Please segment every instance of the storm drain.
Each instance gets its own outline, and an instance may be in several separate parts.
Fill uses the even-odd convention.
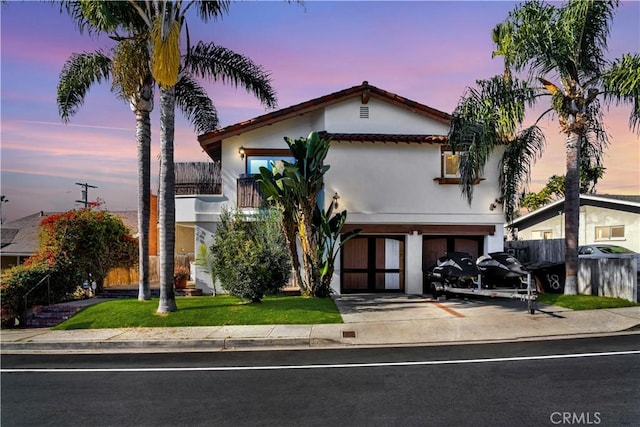
[[[354,331],[342,331],[342,337],[345,338],[356,338],[356,332]]]

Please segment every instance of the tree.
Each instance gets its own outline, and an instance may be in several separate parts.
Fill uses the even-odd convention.
[[[139,290],[138,299],[147,300],[151,299],[149,279],[149,256],[150,174],[151,131],[150,114],[153,108],[153,79],[148,71],[144,40],[121,40],[114,51],[112,58],[100,52],[73,54],[65,64],[61,73],[57,93],[57,100],[59,113],[64,122],[68,122],[82,104],[90,86],[113,77],[113,88],[120,97],[128,100],[136,120],[137,167],[138,171],[138,219],[139,241]]]
[[[519,195],[530,175],[530,168],[544,148],[545,138],[537,124],[541,117],[549,113],[556,115],[565,138],[566,158],[565,199],[565,243],[566,273],[565,294],[577,294],[577,284],[579,209],[579,178],[582,155],[585,151],[592,167],[601,167],[601,155],[608,142],[602,123],[602,106],[615,102],[633,104],[629,124],[632,129],[640,131],[640,55],[628,54],[611,62],[605,58],[610,24],[618,1],[573,0],[559,6],[536,1],[519,5],[493,30],[493,39],[496,45],[494,56],[502,56],[506,70],[503,75],[476,82],[479,88],[468,88],[453,114],[449,136],[451,145],[464,153],[460,162],[461,187],[464,194],[471,202],[474,182],[496,146],[505,146],[500,169],[500,187],[507,221],[513,218]],[[524,127],[525,110],[533,106],[544,97],[550,100],[548,109],[530,126]],[[514,73],[524,73],[525,77],[517,78]]]
[[[331,290],[330,285],[337,253],[342,245],[359,233],[359,229],[342,235],[342,228],[348,215],[345,210],[333,216],[333,204],[325,211],[318,204],[318,198],[324,188],[324,175],[329,169],[329,165],[323,165],[330,146],[330,140],[320,138],[317,132],[311,132],[307,138],[292,139],[285,137],[296,163],[283,162],[274,172],[267,168],[261,167],[257,181],[264,196],[271,205],[283,210],[283,227],[287,240],[292,259],[302,256],[302,261],[293,264],[296,269],[304,268],[304,279],[300,273],[295,273],[300,277],[303,291],[308,294],[320,297],[330,296]],[[301,255],[299,255],[297,245],[300,241]]]
[[[280,212],[275,210],[260,211],[257,215],[244,215],[239,212],[223,211],[219,225],[216,231],[214,244],[210,249],[212,256],[212,277],[214,281],[218,277],[223,288],[229,293],[254,302],[260,302],[264,295],[269,293],[273,294],[286,285],[291,273],[291,263],[284,236],[280,227]]]
[[[173,157],[173,129],[175,104],[179,107],[198,131],[204,133],[214,129],[218,122],[216,110],[202,87],[194,80],[193,75],[240,84],[253,91],[270,106],[275,106],[275,97],[266,72],[246,58],[229,50],[210,43],[200,43],[190,48],[185,57],[193,59],[185,63],[172,86],[167,92],[161,86],[161,105],[172,105],[161,111],[161,151],[164,155],[161,161],[160,229],[161,287],[161,311],[173,311],[175,307],[175,297],[172,286],[175,224]],[[149,74],[154,82],[158,74],[161,81],[167,83],[166,74],[171,67],[162,66],[164,61],[181,57],[164,46],[162,32],[158,26],[163,16],[174,30],[170,44],[174,50],[177,46],[175,27],[168,18],[175,16],[172,11],[178,11],[180,25],[184,19],[183,13],[196,2],[191,2],[180,12],[181,1],[177,7],[172,3],[114,2],[86,1],[82,2],[68,2],[70,11],[80,27],[103,32],[112,32],[111,37],[123,44],[130,38],[115,33],[118,28],[134,28],[146,44],[146,51],[129,57],[132,61],[138,60],[133,67],[119,67],[120,71],[136,70],[133,75]],[[216,16],[226,9],[228,2],[199,2],[198,11],[202,17]],[[114,60],[114,65],[121,63]]]
[[[144,24],[135,11],[121,2],[85,1],[80,2],[76,1],[62,1],[60,8],[69,14],[82,32],[107,34],[118,42],[110,57],[99,51],[93,53],[73,54],[66,62],[61,73],[57,93],[57,100],[59,113],[64,122],[68,122],[81,106],[90,87],[105,80],[112,79],[112,89],[118,97],[127,100],[136,118],[136,126],[138,206],[139,260],[139,300],[151,300],[149,277],[149,231],[150,205],[151,133],[150,114],[153,108],[154,88],[154,81],[149,69],[148,38]]]
[[[109,271],[115,267],[133,265],[136,261],[137,242],[131,235],[119,217],[104,211],[95,211],[88,209],[81,209],[53,215],[47,217],[42,220],[40,226],[39,249],[37,257],[45,254],[56,262],[71,266],[85,278],[91,278],[96,281],[98,289],[102,289],[102,284]]]
[[[276,106],[275,94],[271,86],[268,73],[248,59],[226,50],[231,55],[223,57],[212,57],[207,55],[221,50],[206,49],[215,45],[199,44],[193,51],[188,47],[184,67],[181,68],[180,34],[185,21],[185,12],[195,4],[198,15],[205,21],[220,16],[228,10],[229,1],[192,1],[183,3],[183,1],[147,2],[128,1],[147,25],[151,41],[151,69],[155,80],[160,85],[161,151],[159,209],[160,283],[160,300],[158,308],[159,314],[177,310],[172,280],[175,248],[175,178],[173,160],[174,123],[176,100],[176,85],[182,72],[190,71],[201,77],[231,82],[236,85],[240,84],[253,93],[268,107]],[[205,55],[198,57],[198,46]]]
[[[565,176],[552,175],[548,180],[545,186],[540,192],[536,193],[531,192],[526,194],[520,201],[520,207],[525,208],[529,211],[534,211],[547,204],[553,199],[557,200],[565,197]],[[580,167],[580,194],[595,194],[595,183],[603,176],[605,168],[603,167],[590,168]]]

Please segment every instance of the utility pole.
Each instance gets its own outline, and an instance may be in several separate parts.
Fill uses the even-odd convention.
[[[90,185],[87,183],[74,183],[79,186],[83,187],[82,194],[82,200],[76,200],[76,203],[81,203],[83,204],[85,209],[87,209],[89,204],[88,197],[88,188],[99,188],[96,186]]]

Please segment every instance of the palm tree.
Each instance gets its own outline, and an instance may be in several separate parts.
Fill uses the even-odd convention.
[[[160,86],[161,148],[160,189],[159,195],[160,291],[159,314],[177,310],[173,285],[173,278],[175,246],[175,177],[173,167],[174,114],[176,104],[177,84],[182,74],[190,72],[199,77],[231,82],[237,86],[241,85],[254,94],[266,107],[275,107],[276,103],[274,91],[271,86],[269,76],[262,68],[254,64],[247,58],[211,44],[200,43],[193,48],[188,47],[184,63],[181,59],[179,42],[181,30],[185,21],[185,13],[191,6],[196,5],[199,16],[204,20],[217,17],[228,10],[229,1],[190,1],[183,5],[183,1],[149,2],[136,2],[128,1],[137,11],[146,24],[152,41],[151,56],[152,73],[156,81]]]
[[[105,32],[121,27],[128,28],[135,24],[136,31],[144,28],[143,33],[148,43],[148,66],[154,81],[160,85],[161,119],[161,157],[159,202],[160,244],[160,299],[158,312],[163,313],[177,310],[173,282],[175,243],[175,178],[173,168],[174,113],[176,105],[182,110],[201,134],[217,127],[217,114],[205,91],[198,85],[193,76],[242,86],[257,97],[265,106],[272,108],[276,106],[275,92],[271,86],[269,74],[246,57],[210,43],[199,43],[193,47],[189,46],[185,58],[181,58],[179,45],[180,31],[185,20],[185,12],[195,4],[200,17],[204,20],[217,17],[228,10],[228,1],[153,2],[145,2],[130,0],[126,3],[120,2],[87,1],[81,2],[69,2],[80,27]]]
[[[127,39],[119,42],[112,58],[99,51],[93,53],[73,54],[65,64],[61,73],[57,91],[57,102],[60,116],[67,123],[83,103],[90,86],[113,77],[112,89],[116,91],[119,97],[127,99],[136,118],[136,136],[138,177],[137,181],[138,191],[139,289],[138,300],[151,300],[149,277],[149,252],[150,182],[150,149],[151,133],[150,114],[153,108],[153,80],[146,64],[147,49],[138,41]]]
[[[536,1],[517,6],[493,32],[496,49],[493,55],[504,57],[505,75],[477,82],[479,87],[468,89],[454,112],[449,136],[451,144],[464,152],[460,164],[462,192],[471,202],[474,184],[495,146],[505,146],[500,171],[500,186],[507,219],[512,219],[522,187],[528,180],[532,163],[541,155],[546,139],[536,124],[547,112],[555,115],[565,136],[566,160],[565,204],[566,294],[577,294],[577,285],[580,167],[586,157],[590,167],[601,167],[601,153],[608,143],[602,120],[602,106],[613,102],[633,104],[629,125],[635,130],[640,130],[640,56],[631,53],[609,63],[605,58],[609,28],[618,1],[573,0],[560,7]],[[522,127],[526,108],[534,106],[544,95],[550,98],[550,106],[532,126]],[[514,77],[514,72],[527,75],[521,79]]]
[[[147,300],[151,298],[149,280],[149,244],[148,240],[150,204],[150,151],[151,135],[150,114],[153,108],[154,81],[149,66],[149,41],[145,26],[140,24],[136,13],[127,13],[129,7],[124,3],[112,2],[86,2],[87,8],[83,9],[79,2],[68,2],[63,5],[75,20],[81,30],[110,33],[112,38],[119,41],[111,57],[100,52],[75,54],[66,62],[61,73],[58,89],[58,104],[60,114],[64,121],[68,121],[84,102],[86,94],[91,86],[104,80],[113,79],[112,89],[122,98],[128,100],[131,108],[136,116],[136,138],[138,150],[138,217],[139,239],[139,300]],[[184,75],[177,84],[178,104],[198,132],[203,133],[214,129],[218,122],[216,110],[202,87],[188,75]],[[120,27],[127,29],[134,35],[121,36],[117,32]]]

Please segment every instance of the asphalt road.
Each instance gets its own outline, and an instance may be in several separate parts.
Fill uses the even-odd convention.
[[[62,355],[3,355],[1,373],[1,426],[221,426],[519,426],[571,425],[636,426],[640,416],[640,334],[612,337],[518,343],[335,350],[261,351],[197,353]]]

